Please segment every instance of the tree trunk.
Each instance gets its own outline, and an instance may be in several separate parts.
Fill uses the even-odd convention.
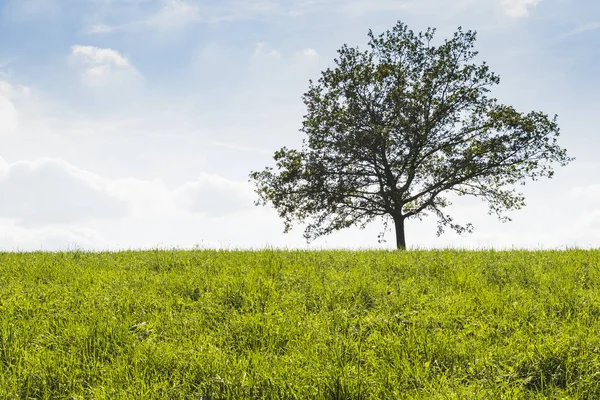
[[[404,225],[404,217],[402,216],[396,216],[392,219],[394,219],[396,236],[396,241],[397,249],[401,250],[405,250],[406,248],[405,232]]]

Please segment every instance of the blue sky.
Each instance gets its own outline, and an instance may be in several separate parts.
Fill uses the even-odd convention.
[[[503,224],[487,215],[485,204],[470,200],[457,201],[453,207],[457,220],[474,222],[475,233],[463,237],[449,233],[436,238],[435,220],[411,221],[407,224],[407,241],[411,247],[597,247],[600,240],[600,134],[599,74],[600,48],[600,3],[592,0],[220,0],[0,0],[0,249],[137,248],[158,246],[252,248],[268,246],[305,248],[301,226],[285,236],[274,210],[253,207],[254,194],[247,180],[248,173],[270,164],[273,151],[283,146],[293,147],[301,144],[302,94],[323,69],[331,66],[337,50],[343,43],[365,47],[369,28],[379,34],[401,20],[417,31],[436,26],[438,41],[451,35],[458,26],[478,31],[479,54],[503,80],[494,93],[498,99],[523,111],[537,110],[560,115],[561,143],[577,161],[559,170],[553,180],[533,182],[523,187],[529,206],[510,215],[514,222]],[[382,245],[375,239],[382,225],[374,224],[363,231],[351,229],[316,241],[309,247],[393,247],[393,235]]]

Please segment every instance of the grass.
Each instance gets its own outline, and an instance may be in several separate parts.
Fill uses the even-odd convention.
[[[158,251],[103,253],[0,253],[0,399],[366,399],[377,398],[492,399],[600,398],[600,251],[420,251],[398,252],[376,251],[326,251],[316,252],[267,250],[252,252],[201,251]]]

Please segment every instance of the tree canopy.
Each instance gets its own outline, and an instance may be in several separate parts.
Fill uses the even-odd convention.
[[[515,186],[542,177],[552,177],[554,165],[564,166],[572,160],[558,144],[559,128],[556,116],[550,117],[541,111],[521,112],[489,95],[492,87],[501,81],[485,62],[477,63],[475,50],[476,32],[458,29],[452,37],[434,46],[435,28],[416,34],[399,21],[393,28],[376,37],[370,30],[367,51],[343,45],[334,61],[335,66],[322,72],[317,82],[310,81],[309,88],[303,97],[307,110],[301,130],[306,136],[299,150],[284,147],[274,153],[275,166],[250,173],[259,197],[258,204],[272,204],[285,223],[286,232],[296,223],[307,223],[304,235],[308,241],[350,226],[364,226],[378,218],[395,223],[397,248],[406,248],[404,221],[410,218],[420,218],[431,213],[438,217],[438,235],[447,227],[459,233],[472,231],[472,225],[457,223],[447,211],[453,195],[478,197],[488,204],[489,212],[506,221],[505,211],[523,208],[525,199]]]

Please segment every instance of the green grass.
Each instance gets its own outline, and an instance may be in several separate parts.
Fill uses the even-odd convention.
[[[159,251],[104,253],[0,253],[0,399],[259,399],[266,398],[365,399],[376,398],[491,399],[600,398],[600,251],[488,252],[447,251],[365,252],[335,251],[265,251],[249,252],[199,251]]]

